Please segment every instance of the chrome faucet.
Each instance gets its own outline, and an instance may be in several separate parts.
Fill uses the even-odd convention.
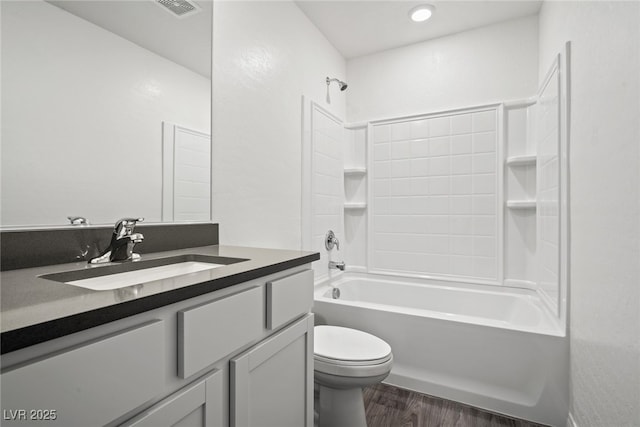
[[[345,265],[344,261],[341,262],[329,261],[329,269],[340,269],[338,270],[344,271],[345,269]]]
[[[135,260],[141,257],[139,254],[133,253],[133,249],[136,244],[142,242],[145,237],[140,233],[133,233],[136,223],[145,220],[142,218],[124,218],[116,222],[110,243],[106,250],[99,256],[90,260],[89,263],[93,264],[117,261]]]
[[[82,226],[89,225],[89,223],[87,219],[83,217],[79,216],[67,216],[68,220],[69,220],[71,225],[78,226]]]

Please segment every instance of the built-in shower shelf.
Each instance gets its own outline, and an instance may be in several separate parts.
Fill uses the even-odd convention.
[[[367,205],[367,203],[363,202],[360,203],[356,202],[349,202],[344,204],[344,209],[347,210],[359,210],[366,209]]]
[[[510,201],[506,201],[506,204],[507,208],[515,210],[535,210],[537,204],[535,200],[508,200]]]
[[[506,159],[506,164],[509,166],[532,166],[536,164],[536,155],[521,155],[517,156],[513,156]]]
[[[345,168],[343,173],[347,176],[356,176],[365,175],[367,171],[366,168],[362,167],[355,167],[351,168]]]

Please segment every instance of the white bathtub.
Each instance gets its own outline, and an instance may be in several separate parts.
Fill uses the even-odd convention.
[[[317,316],[317,322],[356,328],[381,337],[391,345],[394,356],[394,365],[387,383],[483,408],[488,410],[554,426],[565,426],[568,409],[568,344],[563,332],[533,290],[439,282],[432,282],[359,274],[346,274],[332,284],[327,282],[316,285],[314,311]],[[340,289],[340,299],[332,299],[332,287]]]

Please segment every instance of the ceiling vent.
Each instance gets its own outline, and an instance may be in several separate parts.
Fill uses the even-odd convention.
[[[176,17],[180,18],[184,18],[195,14],[201,11],[201,9],[196,3],[192,1],[182,0],[154,0],[161,8]]]

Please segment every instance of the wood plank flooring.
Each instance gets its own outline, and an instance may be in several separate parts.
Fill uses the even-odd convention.
[[[538,424],[486,412],[476,408],[459,403],[406,390],[383,384],[379,384],[375,386],[365,388],[363,393],[368,427],[543,427]]]

